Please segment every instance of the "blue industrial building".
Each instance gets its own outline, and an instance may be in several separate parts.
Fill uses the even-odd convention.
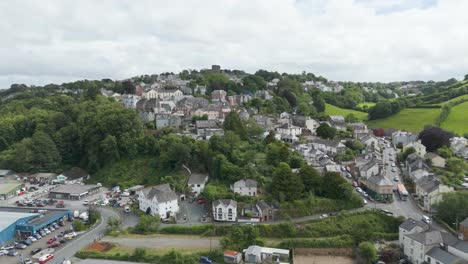
[[[19,239],[23,239],[35,233],[39,230],[46,227],[60,219],[64,219],[70,215],[70,211],[65,209],[49,209],[39,210],[31,208],[3,207],[0,207],[0,246],[16,238]]]

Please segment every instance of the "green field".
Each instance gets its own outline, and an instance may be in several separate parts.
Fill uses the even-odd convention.
[[[464,133],[468,133],[468,122],[467,118],[468,108],[468,102],[467,102],[460,104],[453,107],[452,108],[447,118],[442,124],[442,128],[446,129],[453,132],[463,135]],[[461,99],[461,97],[457,97],[457,99]],[[468,96],[468,95],[464,95],[464,96]]]
[[[437,104],[438,105],[444,105],[451,102],[460,100],[464,99],[468,99],[468,94],[464,94],[466,95],[462,95],[458,97],[453,98],[447,101]]]
[[[422,130],[426,124],[433,124],[439,113],[440,109],[413,108],[406,108],[399,112],[399,113],[383,119],[373,120],[367,122],[368,126],[375,128],[391,128],[409,131],[412,132],[418,132]]]
[[[369,108],[373,106],[375,106],[376,103],[374,102],[362,102],[364,103],[360,103],[356,106],[363,108],[365,106],[367,106]]]
[[[351,114],[351,113],[357,118],[361,120],[366,120],[367,118],[367,113],[349,109],[346,109],[340,108],[330,104],[326,104],[325,114],[328,115],[341,115],[345,117],[349,114]]]

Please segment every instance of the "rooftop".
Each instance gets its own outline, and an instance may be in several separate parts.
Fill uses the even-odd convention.
[[[23,218],[32,217],[32,216],[36,216],[39,214],[31,213],[11,212],[6,212],[0,211],[0,231],[4,230],[4,229],[13,224],[19,220]]]
[[[425,254],[431,257],[437,261],[441,263],[448,264],[468,264],[468,261],[466,261],[438,247],[434,247]]]
[[[0,182],[0,194],[5,194],[9,193],[18,187],[18,186],[22,184],[19,182]]]
[[[208,176],[207,174],[193,173],[189,176],[188,184],[201,184],[205,183],[205,179],[206,180]]]
[[[82,194],[87,192],[93,189],[98,188],[100,187],[96,185],[87,185],[75,184],[72,184],[68,185],[60,185],[55,189],[49,192],[58,193],[78,194]]]
[[[423,228],[427,226],[426,224],[420,221],[414,220],[416,219],[408,218],[407,220],[400,225],[400,229],[401,228],[405,230],[410,231],[416,227],[417,226],[421,227]]]

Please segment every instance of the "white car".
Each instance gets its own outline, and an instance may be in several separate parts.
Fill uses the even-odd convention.
[[[27,238],[33,242],[36,242],[37,240],[35,237],[31,236]]]
[[[392,170],[392,172],[396,172],[396,168],[392,168],[391,172]]]
[[[360,187],[356,187],[356,191],[359,193],[362,193],[362,189]]]
[[[363,199],[364,204],[366,205],[368,203],[366,199]]]
[[[326,214],[322,214],[320,217],[321,219],[326,218],[329,216]]]
[[[8,252],[8,250],[2,249],[4,250],[0,250],[0,256],[6,255]]]
[[[392,163],[391,166],[394,167],[397,165],[394,163]]]
[[[49,229],[45,228],[44,230],[46,234],[50,234],[51,232]]]
[[[84,200],[83,203],[83,205],[88,205],[89,203],[89,201],[88,200]]]

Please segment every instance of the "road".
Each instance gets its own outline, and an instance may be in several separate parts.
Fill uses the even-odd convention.
[[[114,217],[119,217],[119,214],[111,209],[103,207],[97,207],[101,214],[101,222],[94,228],[73,240],[72,240],[63,247],[62,247],[54,253],[56,261],[51,263],[62,263],[63,260],[67,260],[71,258],[75,253],[84,248],[98,239],[98,238],[103,236],[105,232],[107,224],[109,218]]]

